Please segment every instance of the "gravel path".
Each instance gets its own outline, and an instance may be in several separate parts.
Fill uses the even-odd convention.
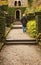
[[[41,51],[40,47],[36,45],[37,46],[33,45],[5,45],[0,53],[0,65],[41,65]]]
[[[31,40],[35,38],[32,38],[29,36],[30,35],[25,32],[24,34],[22,29],[12,29],[9,33],[7,37],[5,38],[8,40],[27,40],[31,39]]]

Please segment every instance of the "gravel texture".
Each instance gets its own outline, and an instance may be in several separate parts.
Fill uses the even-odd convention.
[[[27,32],[24,33],[22,29],[12,29],[9,33],[6,38],[8,40],[29,40],[30,39],[31,40],[35,38],[30,37],[29,34],[25,33]]]
[[[38,45],[34,46],[36,45],[5,45],[0,53],[0,65],[41,65],[41,49]]]

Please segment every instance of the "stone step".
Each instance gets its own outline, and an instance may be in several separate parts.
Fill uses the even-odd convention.
[[[12,29],[22,29],[22,25],[12,25]]]
[[[29,40],[36,39],[31,37],[30,37],[28,33],[22,31],[24,30],[20,29],[12,29],[9,33],[6,38],[6,40],[27,40],[31,39]]]
[[[21,25],[21,21],[16,21],[15,20],[14,25]]]
[[[11,45],[22,44],[24,44],[27,45],[25,44],[29,45],[27,44],[32,45],[37,45],[37,43],[35,39],[33,40],[34,39],[30,40],[6,40],[6,43],[4,44]]]
[[[6,40],[6,44],[36,44],[36,39],[29,36],[30,35],[25,32],[24,33],[22,29],[12,29],[8,35],[7,34]]]

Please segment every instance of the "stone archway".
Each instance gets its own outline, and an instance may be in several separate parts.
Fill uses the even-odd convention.
[[[15,18],[16,20],[20,20],[21,18],[21,11],[20,10],[16,10],[15,14]]]

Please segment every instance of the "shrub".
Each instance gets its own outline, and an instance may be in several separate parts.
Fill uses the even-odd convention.
[[[35,12],[41,12],[41,5],[39,6],[37,6],[35,10]]]
[[[26,26],[26,32],[28,32],[31,37],[36,37],[37,33],[36,26],[36,20],[31,20],[30,22],[29,20]]]

